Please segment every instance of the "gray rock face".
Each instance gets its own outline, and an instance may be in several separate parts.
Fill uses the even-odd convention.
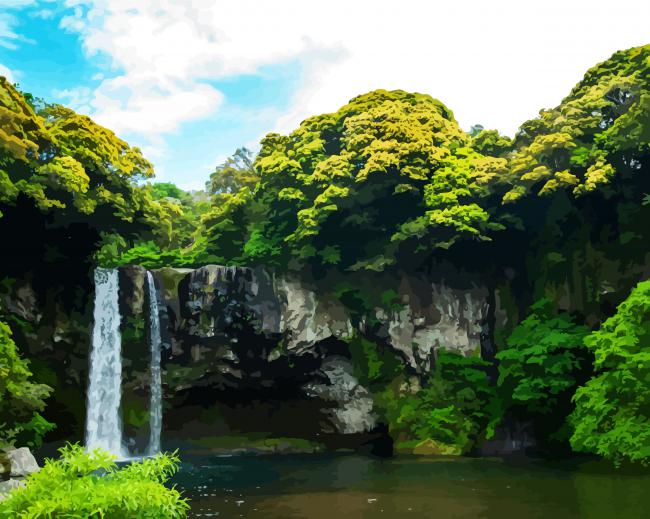
[[[314,347],[328,338],[345,339],[351,337],[355,332],[349,310],[330,295],[319,292],[303,282],[289,277],[271,275],[259,269],[210,265],[195,270],[162,268],[157,274],[165,291],[163,298],[168,308],[175,335],[204,339],[215,337],[233,325],[243,321],[258,334],[280,336],[287,351],[295,355],[314,354]],[[381,332],[387,343],[401,353],[410,366],[418,372],[427,372],[435,349],[446,348],[468,355],[480,350],[480,340],[483,324],[487,317],[487,289],[475,286],[470,288],[454,289],[443,282],[433,283],[424,280],[404,277],[399,287],[400,309],[375,308],[372,317],[382,324]]]
[[[435,350],[442,348],[456,351],[464,355],[470,355],[480,350],[481,342],[482,323],[487,319],[488,308],[487,303],[488,289],[475,287],[461,290],[450,288],[443,283],[423,283],[417,284],[415,279],[404,278],[400,288],[403,305],[403,309],[387,314],[379,309],[376,317],[385,324],[390,344],[402,353],[410,365],[419,372],[425,372],[430,369]],[[417,296],[426,290],[426,298]]]
[[[6,465],[8,468],[9,475],[11,478],[20,477],[25,477],[41,469],[40,468],[30,450],[26,447],[22,447],[15,449],[11,449],[5,452]]]
[[[346,340],[359,333],[372,337],[384,347],[390,348],[407,364],[408,376],[421,376],[430,370],[438,349],[446,348],[471,356],[481,349],[481,338],[488,315],[488,290],[464,281],[460,289],[440,278],[436,281],[405,276],[398,279],[393,301],[387,308],[378,306],[359,316],[325,289],[289,275],[279,275],[260,269],[208,265],[197,269],[164,268],[154,272],[161,311],[160,316],[163,335],[163,376],[168,398],[178,398],[176,405],[185,406],[190,393],[203,407],[217,403],[209,398],[238,398],[237,394],[246,395],[242,402],[227,405],[245,405],[258,399],[279,402],[301,400],[315,403],[316,412],[310,417],[323,434],[355,435],[370,432],[378,425],[371,393],[355,377]],[[130,279],[120,284],[141,291],[146,273],[143,269],[123,266],[121,275]],[[143,296],[137,293],[127,296],[129,308],[142,307]],[[396,278],[378,282],[378,286],[395,286]],[[266,427],[261,417],[256,427]],[[210,391],[222,392],[208,397]],[[246,422],[241,431],[252,425]]]
[[[15,449],[11,448],[0,452],[0,501],[6,498],[10,491],[25,486],[24,478],[36,472],[40,469],[34,457],[28,448],[23,447]]]
[[[308,395],[315,396],[334,404],[332,408],[327,410],[336,431],[341,434],[350,434],[361,433],[372,430],[377,424],[376,417],[373,413],[373,400],[367,389],[360,385],[358,381],[353,375],[353,366],[349,360],[340,356],[332,356],[324,360],[320,369],[327,381],[323,383],[310,383],[305,386],[305,390]]]

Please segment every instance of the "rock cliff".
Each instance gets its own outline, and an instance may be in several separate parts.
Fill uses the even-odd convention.
[[[165,438],[209,438],[263,431],[273,436],[307,438],[340,446],[362,443],[376,437],[381,431],[371,390],[360,381],[347,343],[358,334],[370,338],[402,362],[407,376],[422,375],[430,371],[439,347],[458,351],[465,355],[480,355],[486,348],[490,315],[489,290],[465,280],[459,288],[443,278],[435,281],[405,276],[392,281],[396,288],[376,306],[365,305],[361,310],[343,302],[344,298],[298,278],[255,269],[210,265],[195,269],[164,268],[154,272],[163,336],[163,379],[165,402]],[[145,317],[144,268],[123,266],[120,272],[124,321],[129,324]],[[148,390],[145,370],[147,350],[144,344],[130,345],[126,341],[123,352],[127,373],[125,388],[131,402],[141,399],[143,412]],[[135,436],[146,427],[144,420],[130,431]],[[142,323],[135,328],[147,329]]]

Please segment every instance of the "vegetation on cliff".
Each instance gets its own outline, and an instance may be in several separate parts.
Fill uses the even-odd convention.
[[[33,376],[29,368],[29,361],[21,357],[12,338],[10,328],[4,323],[0,321],[0,448],[17,443],[21,445],[36,446],[40,445],[43,435],[54,427],[38,413],[46,406],[44,401],[51,392],[51,388],[46,385],[33,382]]]
[[[639,462],[645,465],[650,464],[650,346],[650,280],[640,283],[619,307],[614,315],[605,321],[601,327],[586,338],[585,345],[595,354],[595,376],[576,392],[574,398],[575,408],[570,420],[575,429],[570,444],[578,451],[594,452],[618,463],[624,461]]]
[[[492,296],[491,312],[498,306],[506,315],[481,359],[456,358],[441,345],[430,374],[411,385],[406,365],[391,356],[373,335],[353,337],[348,346],[358,377],[374,391],[392,435],[404,442],[434,441],[460,453],[470,451],[501,422],[503,427],[532,423],[541,445],[565,444],[615,460],[648,462],[650,445],[645,385],[650,293],[645,282],[631,289],[647,276],[650,254],[650,45],[620,51],[591,69],[559,105],[522,124],[513,139],[475,125],[469,133],[462,130],[445,104],[425,94],[378,90],[354,98],[336,112],[310,117],[289,135],[268,134],[256,156],[244,148],[215,169],[203,193],[185,193],[172,184],[149,184],[153,171],[140,152],[89,119],[61,106],[44,104],[0,79],[0,232],[12,240],[12,253],[0,259],[0,266],[9,277],[56,264],[62,273],[71,261],[91,265],[195,266],[208,263],[271,267],[319,280],[337,278],[337,284],[325,288],[363,320],[369,308],[399,313],[401,303],[394,286],[376,287],[379,295],[362,293],[355,280],[381,272],[393,280],[405,272],[432,276],[443,262],[484,280]]]

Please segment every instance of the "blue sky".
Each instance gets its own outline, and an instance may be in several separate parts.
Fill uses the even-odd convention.
[[[308,115],[335,110],[350,98],[376,88],[398,88],[429,93],[447,103],[465,129],[478,122],[512,135],[521,121],[534,116],[540,108],[556,105],[589,67],[622,48],[650,43],[650,1],[619,0],[614,10],[609,1],[587,0],[537,2],[461,0],[455,2],[423,0],[331,0],[327,4],[293,0],[59,0],[0,0],[0,74],[8,75],[26,91],[90,115],[133,145],[138,145],[155,165],[158,179],[194,189],[201,187],[213,168],[242,144],[253,148],[267,131],[289,132]]]

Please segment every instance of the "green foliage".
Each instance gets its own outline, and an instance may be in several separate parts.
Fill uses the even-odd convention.
[[[617,463],[627,461],[650,465],[650,281],[642,281],[618,308],[616,314],[604,322],[600,329],[587,336],[584,343],[594,354],[596,375],[576,392],[574,399],[576,408],[571,418],[575,431],[570,439],[574,450],[596,453]]]
[[[60,460],[48,460],[40,471],[28,477],[26,487],[12,491],[8,498],[0,503],[0,518],[44,519],[53,517],[82,518],[100,518],[104,517],[130,519],[135,517],[166,518],[186,518],[189,507],[178,491],[163,485],[176,472],[179,461],[176,454],[160,454],[155,457],[132,463],[120,470],[109,454],[98,449],[88,454],[79,445],[68,445],[59,451],[61,455]]]
[[[103,245],[109,244],[108,249],[119,243],[119,252],[126,250],[136,241],[150,239],[163,248],[185,247],[191,244],[186,235],[196,227],[184,211],[182,201],[160,197],[161,188],[153,189],[141,182],[153,175],[152,165],[144,158],[138,148],[131,147],[109,130],[65,107],[36,102],[32,96],[25,97],[4,79],[0,77],[0,217],[10,211],[14,218],[0,220],[1,232],[20,238],[13,244],[16,258],[27,258],[48,263],[66,262],[74,257],[78,262],[86,262]],[[99,253],[100,259],[108,256],[115,262],[120,254]],[[3,266],[12,262],[10,258],[3,258]],[[21,259],[17,269],[27,267]]]
[[[541,246],[559,231],[569,217],[575,217],[586,195],[621,196],[629,205],[618,221],[625,243],[637,243],[645,236],[638,224],[648,211],[637,189],[648,183],[640,173],[650,159],[649,138],[648,45],[617,53],[609,60],[591,69],[559,107],[541,111],[539,117],[523,124],[514,140],[476,124],[469,133],[462,132],[448,107],[427,95],[379,90],[355,98],[335,112],[311,117],[289,135],[268,134],[257,157],[243,147],[216,169],[206,187],[212,201],[192,206],[189,195],[168,184],[155,185],[150,195],[155,204],[154,217],[146,219],[153,228],[152,236],[134,242],[126,237],[119,254],[111,254],[113,264],[141,261],[150,266],[191,266],[206,262],[257,265],[287,269],[310,267],[317,273],[333,268],[345,271],[385,271],[405,262],[416,267],[458,244],[491,241],[503,231],[539,231]],[[48,171],[56,171],[70,189],[85,190],[85,182],[72,165],[61,161],[47,165]],[[538,229],[540,211],[538,201],[547,201],[549,209],[545,229]],[[582,227],[601,223],[586,216]],[[40,133],[33,129],[30,142],[36,142]],[[563,269],[550,267],[548,276]],[[582,237],[575,246],[584,245]]]
[[[434,371],[423,388],[416,392],[411,390],[399,379],[379,396],[379,401],[383,408],[392,435],[401,443],[431,439],[448,446],[453,446],[463,453],[471,450],[479,438],[491,435],[493,427],[498,417],[498,404],[493,386],[489,382],[486,371],[489,364],[477,358],[470,358],[440,349]]]
[[[253,166],[254,156],[251,151],[244,147],[236,150],[234,154],[223,163],[215,168],[215,171],[210,175],[210,179],[206,184],[206,190],[211,194],[235,193],[245,187],[253,189],[259,180],[259,175]]]
[[[361,383],[368,386],[385,385],[395,378],[398,375],[404,371],[404,364],[398,357],[392,348],[375,343],[360,335],[356,335],[348,341],[349,349],[356,376]]]
[[[57,105],[48,105],[37,114],[21,94],[4,79],[0,77],[0,117],[3,123],[0,133],[0,203],[12,203],[21,194],[29,198],[40,210],[65,209],[73,211],[79,219],[89,222],[88,216],[105,206],[110,207],[117,219],[132,222],[138,211],[142,210],[146,202],[139,194],[133,181],[153,175],[151,164],[144,159],[137,148],[131,148],[108,130],[96,124],[89,118]]]
[[[169,198],[177,200],[182,203],[187,204],[191,204],[192,200],[192,196],[188,193],[179,188],[175,184],[168,182],[164,183],[158,182],[151,185],[153,199],[158,200],[165,198]]]
[[[495,355],[499,363],[498,387],[506,409],[513,411],[519,419],[535,419],[538,430],[544,430],[544,439],[567,440],[569,434],[565,426],[567,417],[571,410],[570,400],[577,386],[584,381],[584,374],[588,358],[583,347],[583,340],[589,331],[586,327],[575,323],[569,314],[555,312],[553,302],[543,299],[531,306],[529,315],[514,329],[507,341],[507,347]]]
[[[148,193],[155,202],[157,210],[157,218],[150,222],[149,231],[140,233],[137,240],[130,240],[118,234],[104,234],[101,247],[94,256],[100,265],[111,267],[126,264],[136,264],[151,268],[160,268],[165,266],[188,267],[200,265],[202,259],[201,254],[200,239],[197,235],[202,215],[210,207],[204,192],[185,192],[172,183],[155,183],[141,187],[144,193]]]
[[[54,425],[46,421],[39,413],[45,406],[44,400],[48,397],[51,391],[51,387],[41,384],[33,383],[28,361],[20,357],[8,326],[0,321],[0,445],[11,445],[17,442],[23,445],[40,446],[44,434],[53,429]]]
[[[426,95],[379,90],[356,98],[336,112],[306,119],[289,137],[271,134],[262,141],[262,148],[252,168],[259,174],[259,181],[251,192],[241,186],[254,186],[243,182],[237,189],[221,186],[212,191],[231,195],[215,197],[215,206],[205,219],[205,229],[209,236],[208,251],[232,260],[286,266],[290,260],[296,265],[307,263],[352,270],[382,270],[393,263],[401,243],[414,239],[422,241],[422,247],[447,247],[462,239],[489,239],[490,232],[501,229],[475,200],[491,193],[491,184],[507,163],[505,159],[484,156],[470,148],[470,139],[458,126],[451,112],[441,103]]]
[[[577,197],[597,190],[612,193],[619,182],[632,178],[639,172],[644,159],[650,151],[650,44],[615,53],[609,60],[592,68],[559,107],[549,110],[541,110],[539,118],[523,123],[515,140],[516,151],[510,163],[510,174],[513,178],[513,186],[503,199],[507,202],[515,201],[529,194],[549,195],[559,190],[567,190]]]

